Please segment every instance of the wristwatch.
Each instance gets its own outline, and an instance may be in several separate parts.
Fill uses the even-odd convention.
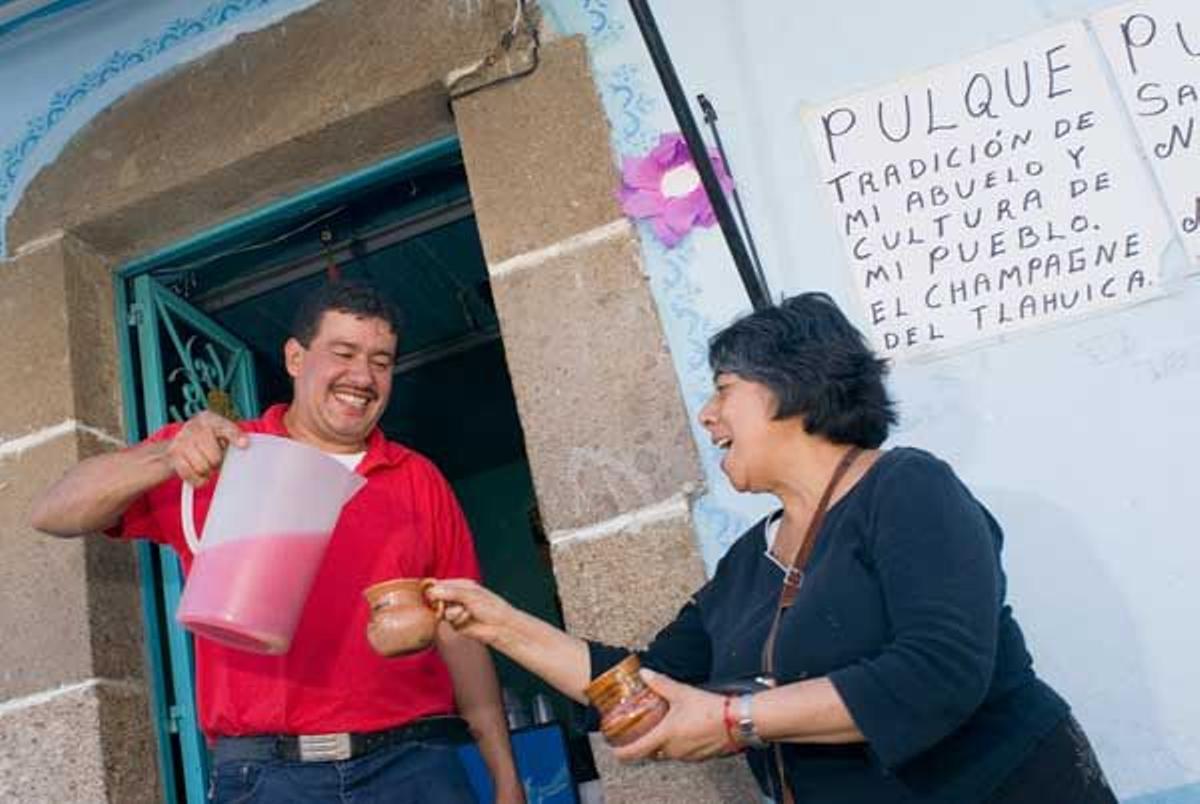
[[[751,711],[753,693],[744,693],[737,698],[737,717],[736,724],[738,743],[743,746],[756,749],[765,747],[766,744],[757,733]]]

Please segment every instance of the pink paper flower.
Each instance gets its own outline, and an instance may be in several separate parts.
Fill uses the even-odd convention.
[[[636,219],[648,219],[658,239],[669,248],[674,248],[695,225],[710,227],[716,222],[716,218],[684,139],[680,133],[663,133],[658,144],[644,157],[623,156],[622,161],[622,186],[618,194],[622,209],[629,216]],[[709,151],[722,189],[727,193],[732,189],[733,183],[718,153]]]

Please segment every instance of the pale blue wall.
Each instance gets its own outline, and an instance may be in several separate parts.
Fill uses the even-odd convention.
[[[1043,675],[1067,695],[1092,736],[1117,789],[1126,800],[1200,803],[1200,697],[1193,690],[1200,654],[1194,623],[1200,620],[1200,597],[1190,591],[1200,557],[1187,509],[1192,478],[1186,459],[1200,440],[1192,411],[1200,401],[1200,341],[1194,280],[1165,300],[1014,338],[1007,343],[896,370],[894,384],[905,422],[892,442],[925,446],[948,458],[1006,526],[1011,595]],[[1004,4],[935,0],[906,3],[851,0],[815,5],[776,0],[737,4],[722,0],[658,0],[659,21],[689,92],[706,91],[722,115],[722,131],[774,290],[827,289],[853,310],[842,251],[824,208],[804,144],[799,109],[959,58],[1107,5],[1103,0],[1010,0]],[[10,214],[23,188],[87,120],[132,87],[247,31],[309,4],[310,0],[236,0],[208,4],[192,0],[95,0],[0,39],[0,223]],[[695,234],[672,252],[643,237],[646,261],[690,412],[694,416],[710,385],[704,361],[704,338],[747,306],[720,236],[709,229]],[[623,0],[546,0],[547,15],[558,30],[587,34],[617,153],[641,153],[662,133],[676,128]],[[699,502],[697,521],[707,562],[713,563],[727,545],[770,501],[732,496],[703,433],[697,433],[711,490]]]
[[[949,459],[1006,527],[1011,599],[1028,635],[1039,672],[1066,695],[1094,741],[1121,798],[1149,802],[1200,802],[1200,695],[1195,694],[1200,598],[1192,590],[1200,560],[1200,544],[1189,512],[1194,474],[1188,464],[1200,441],[1194,410],[1200,402],[1200,296],[1194,279],[1178,280],[1186,266],[1178,253],[1164,269],[1180,289],[1163,300],[1015,337],[1006,343],[895,369],[893,385],[903,420],[891,443],[921,445]],[[690,97],[701,91],[717,104],[723,134],[773,290],[824,289],[855,311],[843,249],[826,208],[800,120],[801,109],[965,57],[1111,4],[1102,0],[1010,0],[1003,2],[843,0],[827,3],[660,0],[651,4]],[[704,337],[748,305],[716,229],[693,235],[672,253],[643,236],[649,271],[693,418],[711,382],[704,364]],[[661,131],[677,129],[623,0],[547,0],[551,18],[562,31],[587,34],[618,153],[642,153]],[[700,506],[701,537],[709,562],[768,501],[733,498],[719,474],[716,452],[697,431],[711,490]]]

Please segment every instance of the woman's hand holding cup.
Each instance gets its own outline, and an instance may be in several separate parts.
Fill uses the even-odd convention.
[[[440,580],[426,591],[430,600],[443,602],[445,607],[442,619],[455,629],[458,633],[486,644],[495,645],[503,636],[517,611],[500,597],[471,580],[463,579]]]
[[[653,729],[633,742],[614,748],[614,755],[621,761],[634,761],[639,759],[698,761],[728,754],[733,747],[724,722],[724,697],[674,680],[665,675],[642,668],[641,675],[647,685],[670,704],[665,716]]]

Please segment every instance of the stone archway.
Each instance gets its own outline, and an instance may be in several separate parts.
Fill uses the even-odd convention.
[[[51,799],[153,800],[150,728],[146,721],[132,555],[121,546],[93,540],[59,545],[25,533],[24,512],[35,490],[79,458],[119,443],[120,417],[111,272],[119,264],[281,198],[457,131],[462,144],[533,475],[568,625],[577,634],[619,643],[642,643],[668,620],[704,576],[691,527],[689,496],[702,480],[676,380],[641,264],[636,234],[619,212],[609,135],[581,38],[543,43],[535,58],[530,40],[496,51],[513,20],[517,0],[497,0],[471,15],[454,3],[326,0],[133,91],[95,118],[30,185],[7,226],[13,258],[0,265],[0,327],[10,344],[29,344],[0,356],[0,376],[19,379],[0,390],[0,564],[23,592],[2,608],[6,663],[32,656],[15,676],[0,677],[0,763],[0,791],[27,775]],[[616,767],[602,750],[598,755],[608,801],[713,802],[741,799],[746,774],[735,765]],[[81,734],[93,749],[84,760],[48,762],[44,749],[24,748],[30,737]],[[37,624],[70,632],[69,644],[42,639]],[[67,693],[36,697],[65,684]]]

